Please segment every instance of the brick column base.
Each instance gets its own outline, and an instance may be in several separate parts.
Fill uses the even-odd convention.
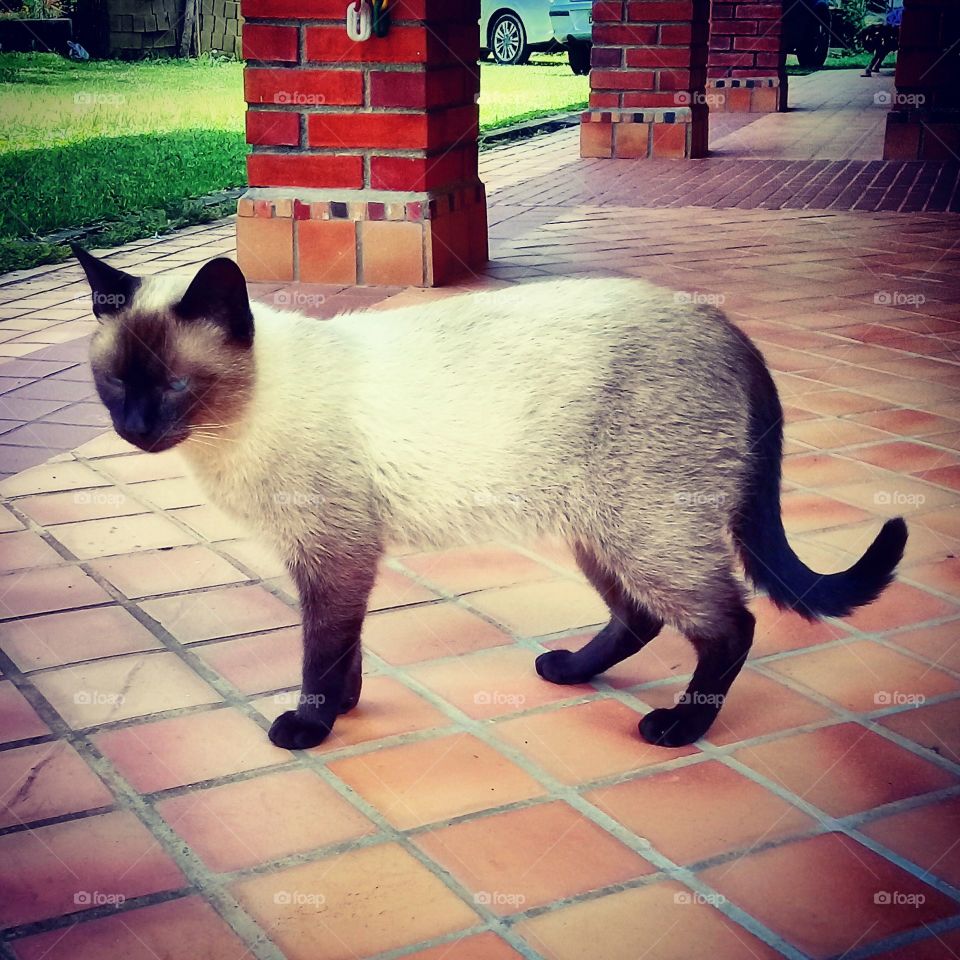
[[[382,285],[438,286],[484,266],[488,258],[486,204],[483,184],[477,184],[442,193],[343,192],[336,200],[329,191],[294,188],[253,188],[239,201],[237,226],[238,262],[249,280]]]
[[[883,159],[888,160],[910,160],[955,161],[960,154],[960,110],[927,111],[922,109],[900,109],[890,111],[887,115],[885,133]]]
[[[960,154],[960,41],[960,11],[955,0],[905,0],[895,75],[896,93],[891,97],[885,132],[884,159],[954,161]]]
[[[706,102],[713,113],[758,113],[777,112],[785,109],[786,87],[781,84],[778,77],[740,77],[736,78],[708,78],[706,82]]]
[[[650,108],[598,110],[588,110],[581,115],[580,138],[580,156],[586,158],[697,158],[706,156],[708,135],[708,113],[706,105],[694,105],[668,109]]]

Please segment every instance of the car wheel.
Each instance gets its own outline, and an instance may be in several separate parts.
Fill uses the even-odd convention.
[[[823,67],[829,53],[830,35],[825,25],[818,23],[816,29],[805,39],[803,43],[798,45],[796,53],[799,65],[806,69],[819,69]]]
[[[512,65],[526,63],[530,55],[530,51],[526,41],[526,34],[521,20],[514,13],[504,13],[497,17],[490,30],[490,49],[496,63]]]
[[[590,43],[571,39],[568,43],[568,59],[571,70],[576,75],[588,75],[590,71],[591,52],[592,44]]]

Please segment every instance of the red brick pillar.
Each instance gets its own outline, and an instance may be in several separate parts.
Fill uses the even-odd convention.
[[[346,35],[346,0],[243,0],[247,139],[253,148],[248,160],[248,190],[237,208],[238,261],[250,279],[361,284],[439,285],[488,259],[485,191],[477,176],[479,1],[395,0],[388,5],[393,20],[387,36],[356,43]]]
[[[590,107],[581,117],[581,156],[627,158],[668,157],[702,157],[707,153],[708,111],[704,98],[708,28],[708,0],[627,0],[623,2],[595,2],[593,6],[593,38]]]
[[[767,0],[763,2],[739,2],[735,0],[713,0],[711,7],[710,38],[706,86],[709,106],[714,112],[773,112],[787,110],[787,92],[786,55],[782,28],[783,0]]]
[[[882,93],[877,95],[878,104],[886,97],[891,107],[887,117],[884,151],[884,159],[956,161],[960,156],[960,7],[955,0],[905,0],[895,78],[896,92],[893,97]]]

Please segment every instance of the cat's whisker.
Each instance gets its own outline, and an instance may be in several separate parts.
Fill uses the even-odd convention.
[[[232,443],[236,442],[236,438],[213,434],[202,431],[195,431],[190,434],[191,437],[198,437],[213,441],[220,443],[225,442]]]

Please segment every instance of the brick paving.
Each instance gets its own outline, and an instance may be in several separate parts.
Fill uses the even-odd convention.
[[[527,960],[825,957],[943,960],[960,956],[960,520],[960,353],[960,219],[948,213],[876,211],[863,177],[853,198],[826,208],[738,206],[701,178],[700,165],[579,161],[564,133],[483,155],[484,176],[491,188],[492,258],[488,271],[463,287],[598,270],[639,276],[720,304],[764,349],[787,407],[784,522],[803,559],[820,569],[838,569],[860,553],[886,515],[905,513],[912,533],[900,579],[879,602],[846,620],[810,625],[754,600],[759,627],[751,659],[713,730],[699,744],[674,752],[643,745],[634,732],[639,715],[671,703],[694,664],[688,644],[672,631],[603,677],[576,689],[548,686],[532,672],[536,652],[582,642],[605,616],[565,552],[542,542],[420,553],[392,552],[383,566],[365,629],[365,700],[321,747],[294,755],[270,746],[264,731],[296,694],[299,662],[296,599],[279,563],[205,502],[175,453],[139,455],[105,430],[83,358],[91,323],[78,267],[63,265],[0,278],[0,496],[0,875],[0,956],[12,960],[211,960],[329,958]],[[233,247],[230,221],[124,247],[113,260],[138,272],[181,271]],[[447,296],[456,292],[272,285],[254,288],[261,300],[304,305],[318,317],[357,307]]]

